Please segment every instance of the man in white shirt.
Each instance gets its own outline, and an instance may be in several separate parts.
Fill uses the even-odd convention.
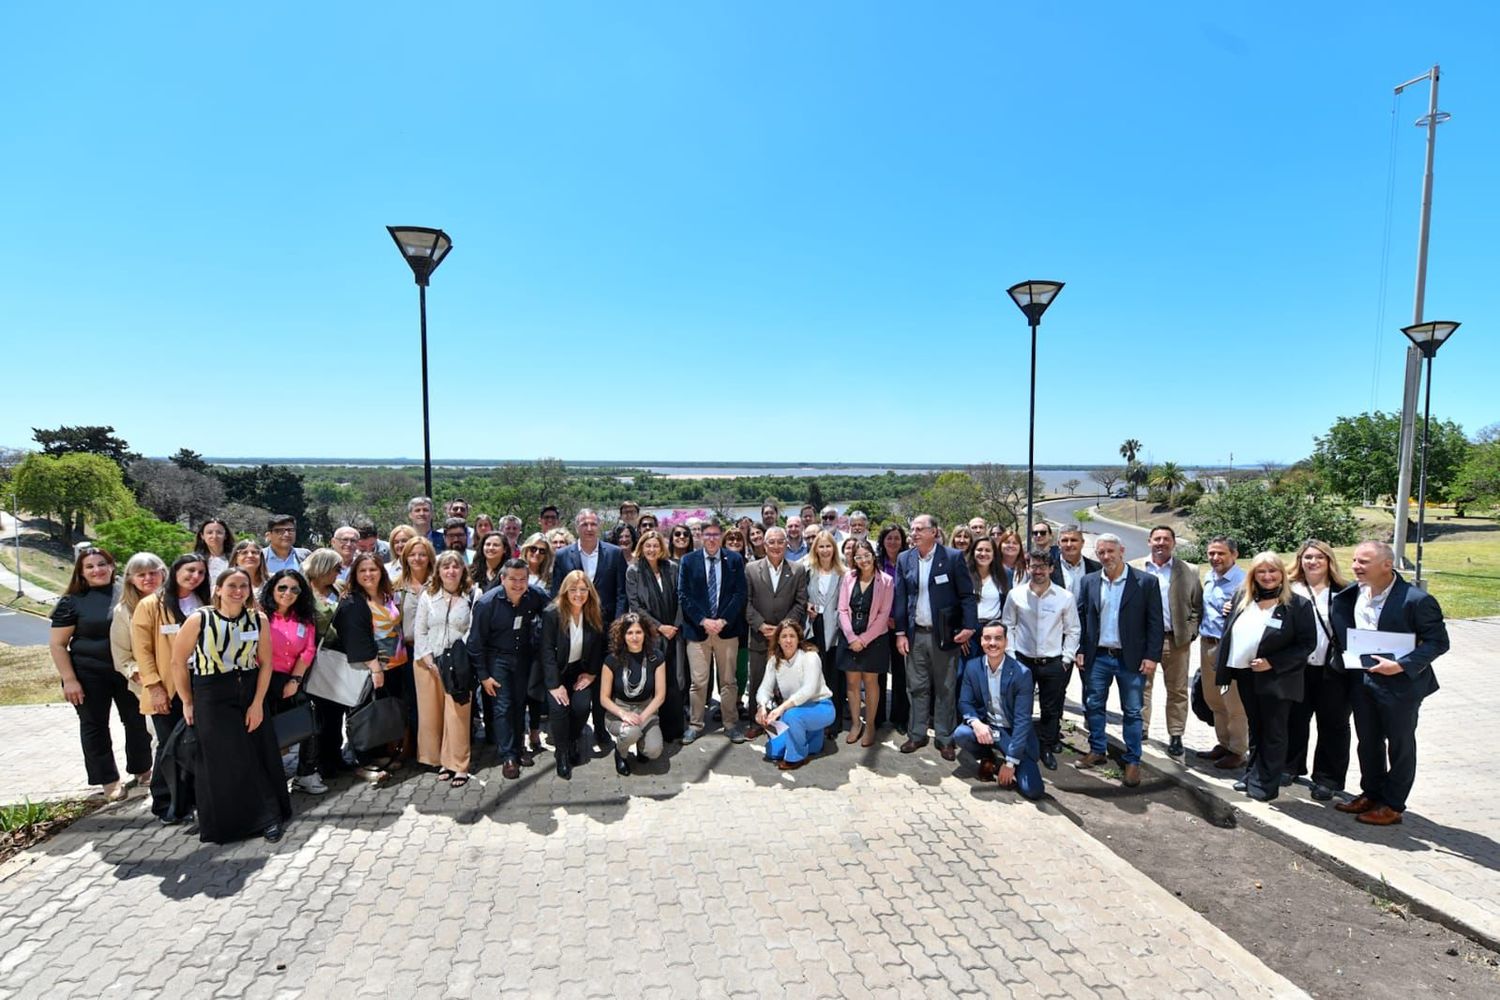
[[[1008,595],[1002,617],[1011,638],[1009,645],[1015,658],[1030,669],[1038,688],[1040,718],[1036,728],[1041,751],[1041,763],[1051,771],[1057,768],[1055,753],[1061,746],[1060,725],[1068,678],[1081,636],[1081,625],[1074,596],[1056,585],[1051,578],[1054,563],[1048,549],[1033,549],[1028,558],[1029,581],[1027,587],[1013,587]]]
[[[346,582],[357,549],[358,537],[358,531],[350,525],[344,525],[336,529],[332,537],[332,548],[340,555],[341,565],[338,575],[339,582]]]
[[[1190,709],[1190,653],[1202,616],[1202,588],[1196,567],[1175,556],[1176,536],[1171,526],[1159,525],[1152,528],[1149,536],[1150,556],[1132,564],[1158,579],[1163,618],[1164,644],[1160,664],[1166,690],[1166,719],[1169,738],[1168,754],[1179,759],[1185,754],[1182,739]],[[1149,737],[1155,674],[1146,680],[1143,696],[1143,739]]]
[[[746,617],[748,624],[748,693],[758,692],[764,679],[768,655],[768,645],[781,621],[791,619],[800,626],[805,623],[808,606],[808,576],[806,566],[786,560],[787,534],[782,527],[771,527],[765,531],[764,542],[767,556],[749,562],[744,568],[747,590]],[[753,722],[744,733],[746,739],[756,739],[764,730]]]

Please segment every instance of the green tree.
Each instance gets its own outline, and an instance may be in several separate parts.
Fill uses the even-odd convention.
[[[1199,539],[1222,534],[1237,540],[1242,554],[1247,555],[1266,550],[1292,552],[1307,538],[1320,538],[1335,546],[1352,544],[1358,537],[1357,523],[1345,503],[1317,496],[1287,491],[1273,491],[1260,481],[1231,484],[1219,493],[1203,497],[1190,516],[1190,524]]]
[[[1155,467],[1150,476],[1148,485],[1165,493],[1169,504],[1175,492],[1187,483],[1187,476],[1175,462],[1167,461]]]
[[[96,527],[96,540],[99,546],[109,552],[121,567],[133,555],[140,552],[152,552],[168,564],[191,548],[194,537],[193,533],[177,525],[159,520],[145,511],[138,511],[125,517],[101,523]]]
[[[237,469],[216,469],[215,473],[223,484],[227,501],[264,508],[273,512],[291,515],[297,519],[300,528],[305,520],[306,502],[302,476],[287,467],[263,464],[257,467]]]
[[[1027,496],[1027,473],[1023,470],[1012,471],[1005,466],[990,464],[982,464],[969,467],[968,472],[977,485],[979,492],[979,503],[969,508],[962,518],[966,521],[977,513],[984,516],[988,522],[1008,528],[1018,526],[1024,514]],[[1032,486],[1036,499],[1043,495],[1042,481],[1038,478]],[[950,525],[956,522],[941,522]]]
[[[1450,494],[1455,500],[1483,508],[1500,507],[1500,434],[1489,434],[1481,432],[1478,443],[1472,446],[1466,459],[1450,488]]]
[[[57,457],[36,453],[27,456],[15,469],[14,478],[17,501],[22,508],[51,516],[55,523],[54,537],[66,544],[71,544],[75,537],[84,533],[86,520],[99,520],[126,513],[134,507],[134,501],[124,484],[119,466],[102,455],[73,452]]]
[[[1076,478],[1073,478],[1062,483],[1062,488],[1066,490],[1070,496],[1076,495],[1076,490],[1082,485],[1082,481]]]
[[[205,475],[209,472],[209,466],[200,453],[184,447],[172,455],[169,460],[180,468]]]
[[[109,459],[122,469],[132,461],[141,457],[138,453],[131,452],[126,442],[115,435],[113,426],[82,425],[78,426],[64,426],[53,430],[33,428],[34,439],[42,448],[44,455],[56,457],[72,453],[83,453],[101,455]]]
[[[1119,454],[1125,459],[1127,467],[1136,463],[1138,453],[1142,450],[1143,444],[1137,439],[1131,438],[1124,441],[1119,448]]]
[[[966,472],[954,470],[940,473],[931,485],[920,491],[914,500],[915,513],[931,514],[945,530],[972,517],[981,507],[981,491],[979,483]]]
[[[1124,474],[1124,479],[1131,487],[1133,496],[1138,497],[1140,487],[1148,485],[1151,475],[1151,467],[1132,460],[1126,467]]]
[[[810,479],[807,483],[807,503],[811,505],[815,510],[820,512],[825,505],[823,495],[818,480],[814,479]]]
[[[1311,458],[1312,467],[1324,480],[1331,491],[1352,500],[1374,501],[1396,496],[1399,478],[1400,414],[1377,412],[1338,417],[1326,434],[1315,439],[1315,450]],[[1435,419],[1430,426],[1427,466],[1428,498],[1440,502],[1448,499],[1448,490],[1464,463],[1470,446],[1460,425]],[[1411,474],[1414,494],[1418,482],[1421,454],[1419,427]]]

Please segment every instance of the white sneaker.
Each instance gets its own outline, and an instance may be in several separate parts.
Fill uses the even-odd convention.
[[[313,795],[323,795],[329,790],[319,774],[315,774],[293,777],[291,789]]]

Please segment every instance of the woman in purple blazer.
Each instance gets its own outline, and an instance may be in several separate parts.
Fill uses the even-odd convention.
[[[838,669],[845,672],[850,716],[848,744],[860,741],[863,747],[875,746],[876,717],[885,675],[890,666],[890,643],[886,635],[894,591],[891,579],[878,570],[874,549],[867,540],[857,541],[853,554],[853,567],[842,579],[838,601],[839,638],[837,654]]]

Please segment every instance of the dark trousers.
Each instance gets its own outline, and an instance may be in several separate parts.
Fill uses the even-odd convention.
[[[681,640],[680,635],[665,643],[666,693],[659,715],[659,725],[663,739],[670,742],[681,740],[685,729],[685,701],[683,685],[679,681],[679,669],[685,669],[681,661]]]
[[[1311,741],[1310,724],[1315,717],[1317,724],[1317,744],[1313,755],[1311,779],[1315,784],[1335,790],[1344,788],[1350,757],[1351,718],[1350,681],[1360,679],[1351,672],[1335,674],[1320,665],[1306,668],[1304,701],[1293,704],[1289,722],[1289,744],[1286,768],[1289,774],[1299,777],[1308,773],[1308,751]]]
[[[313,696],[319,723],[319,733],[316,739],[316,751],[312,759],[314,769],[325,779],[331,779],[345,768],[342,752],[344,736],[344,721],[348,710],[345,706]]]
[[[522,742],[526,735],[525,726],[526,694],[530,676],[530,664],[519,660],[503,659],[496,665],[501,675],[498,679],[499,688],[492,701],[492,711],[486,726],[492,729],[495,736],[494,744],[502,761],[518,761]]]
[[[587,696],[590,702],[594,742],[602,748],[606,748],[613,744],[613,738],[608,734],[605,724],[606,711],[602,706],[600,697],[601,675],[597,675],[587,690]]]
[[[580,691],[572,689],[580,672],[575,668],[571,668],[563,673],[563,686],[568,690],[569,702],[568,706],[560,706],[554,701],[549,711],[549,731],[556,755],[571,754],[577,757],[582,748],[581,739],[593,705],[591,692],[595,685]],[[595,739],[604,738],[600,729]]]
[[[1020,657],[1021,661],[1031,668],[1037,689],[1037,699],[1040,715],[1036,730],[1041,749],[1045,751],[1054,749],[1061,743],[1060,728],[1067,686],[1072,667],[1060,657],[1045,659],[1040,658]]]
[[[1356,676],[1352,696],[1354,724],[1358,738],[1357,750],[1361,773],[1361,790],[1365,796],[1398,812],[1403,812],[1414,781],[1417,761],[1416,729],[1422,696],[1413,693],[1413,681],[1403,673],[1394,677]]]
[[[293,703],[287,700],[285,691],[293,676],[289,673],[273,672],[267,691],[264,707],[264,716],[268,722],[271,717],[293,707]],[[297,776],[307,776],[313,774],[317,769],[318,754],[317,737],[313,736],[298,745],[298,760],[296,772]],[[301,692],[300,684],[295,691]]]
[[[888,632],[886,639],[890,644],[890,692],[881,698],[876,720],[877,727],[884,725],[887,721],[898,730],[905,731],[909,723],[910,703],[907,690],[905,657],[900,655],[895,646],[894,632]]]
[[[115,670],[96,670],[84,668],[74,670],[84,693],[83,703],[75,707],[79,720],[80,736],[88,782],[92,785],[106,785],[120,780],[109,723],[110,709],[112,704],[120,716],[125,731],[127,768],[130,774],[143,774],[152,768],[152,747],[139,699],[130,691],[126,678]]]
[[[1269,671],[1263,674],[1248,670],[1235,670],[1233,678],[1246,713],[1251,751],[1245,774],[1247,790],[1267,798],[1275,798],[1279,793],[1281,777],[1287,764],[1288,728],[1292,702],[1272,694],[1268,689]]]
[[[415,664],[409,661],[405,664],[386,670],[384,693],[388,696],[394,696],[400,700],[404,709],[407,726],[407,735],[401,742],[403,751],[409,756],[415,753],[415,734],[418,728],[417,705],[414,674]]]
[[[176,726],[182,719],[182,705],[180,699],[174,696],[168,714],[150,716],[157,740],[157,754],[150,788],[152,799],[151,812],[158,817],[184,818],[194,810],[193,775],[180,773],[174,763],[164,767],[161,757],[161,749]]]
[[[834,648],[825,648],[822,632],[822,623],[819,619],[815,639],[819,654],[824,681],[831,693],[834,712],[833,722],[827,729],[836,731],[842,727],[842,721],[845,717],[847,704],[847,675],[838,666],[839,649],[845,642],[842,632],[836,633]],[[757,688],[753,687],[748,692],[753,717]],[[763,674],[768,650],[760,654]],[[852,729],[854,721],[851,717],[850,723]]]

